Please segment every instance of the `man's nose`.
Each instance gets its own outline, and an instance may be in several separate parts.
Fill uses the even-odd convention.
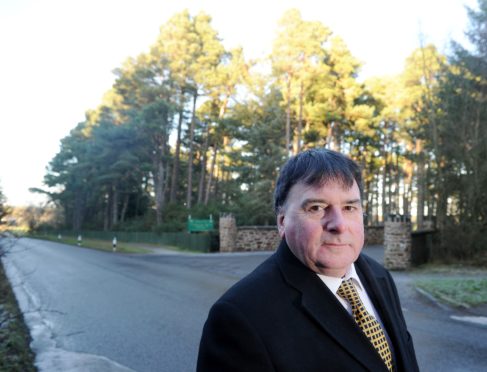
[[[344,217],[343,212],[340,208],[330,208],[327,212],[323,222],[324,226],[323,226],[327,231],[337,233],[342,233],[345,228],[345,221]]]

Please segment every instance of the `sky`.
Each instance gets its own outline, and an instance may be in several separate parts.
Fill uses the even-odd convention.
[[[476,0],[244,0],[239,1],[203,0],[0,0],[0,185],[9,205],[22,206],[42,204],[46,199],[27,190],[32,187],[42,188],[47,165],[59,150],[60,142],[84,117],[86,111],[97,107],[114,82],[113,70],[121,65],[126,59],[147,51],[157,38],[160,26],[177,12],[187,9],[195,16],[201,9],[212,16],[214,26],[226,47],[243,46],[246,57],[262,58],[270,53],[278,21],[287,9],[298,8],[304,20],[321,22],[344,39],[352,54],[363,63],[360,78],[401,73],[405,60],[412,51],[420,46],[420,38],[425,43],[434,43],[441,52],[448,52],[448,41],[452,39],[462,41],[467,25],[465,5],[476,9]]]

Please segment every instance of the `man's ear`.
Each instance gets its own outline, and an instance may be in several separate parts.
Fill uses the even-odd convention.
[[[284,238],[285,234],[284,233],[284,221],[285,217],[284,213],[278,213],[277,216],[277,226],[280,238]]]

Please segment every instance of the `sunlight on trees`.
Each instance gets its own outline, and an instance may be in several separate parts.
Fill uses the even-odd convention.
[[[470,27],[466,32],[473,46],[468,50],[455,43],[449,56],[443,55],[431,44],[412,51],[400,76],[371,78],[363,83],[357,80],[360,65],[343,40],[325,25],[303,19],[297,9],[286,12],[279,22],[271,56],[264,62],[272,67],[267,74],[255,61],[247,61],[243,49],[224,50],[220,34],[212,27],[210,15],[201,13],[194,16],[185,11],[175,15],[161,27],[159,35],[148,52],[129,59],[115,71],[116,81],[97,108],[86,112],[86,119],[75,127],[61,142],[61,149],[49,164],[45,178],[46,190],[52,202],[64,211],[64,225],[73,229],[178,230],[183,225],[188,213],[195,217],[230,212],[235,214],[240,224],[274,224],[272,192],[279,167],[288,156],[307,148],[322,146],[346,152],[364,168],[365,184],[364,206],[369,224],[381,223],[388,214],[410,214],[419,229],[434,222],[440,231],[440,245],[445,253],[462,256],[487,250],[487,193],[481,191],[487,184],[487,64],[487,0],[479,0],[479,11],[469,10]]]

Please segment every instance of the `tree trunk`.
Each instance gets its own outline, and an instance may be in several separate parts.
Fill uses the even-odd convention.
[[[81,230],[83,222],[84,206],[83,195],[84,193],[85,192],[81,191],[76,193],[75,198],[75,206],[73,212],[73,230],[77,231]]]
[[[403,168],[404,174],[403,180],[404,184],[403,203],[403,210],[405,215],[411,215],[410,205],[411,205],[413,179],[414,175],[414,164],[410,159],[404,159],[404,164]],[[413,143],[408,141],[407,145],[407,152],[412,154],[413,148]]]
[[[382,218],[383,222],[385,222],[387,218],[389,211],[387,207],[387,181],[388,163],[387,150],[386,152],[384,148],[383,156],[384,160],[384,164],[382,178],[382,201],[381,205],[382,209]]]
[[[176,145],[175,152],[174,161],[172,171],[171,184],[169,202],[172,203],[175,203],[177,194],[176,193],[178,186],[179,165],[180,161],[181,134],[182,130],[182,124],[184,116],[184,103],[183,96],[184,98],[183,92],[181,92],[179,116],[178,120],[177,135]]]
[[[417,196],[417,207],[416,220],[418,229],[422,229],[424,225],[424,219],[425,193],[425,163],[423,153],[423,148],[421,140],[416,140],[416,153],[418,156],[416,178],[417,176],[417,187],[418,191]]]
[[[111,224],[112,228],[116,226],[118,223],[118,190],[116,186],[114,184],[112,187],[112,217],[112,222]]]
[[[404,191],[402,196],[403,202],[403,211],[404,215],[410,215],[411,211],[410,210],[411,197],[412,183],[413,169],[413,165],[408,159],[407,161],[406,159],[404,168],[405,172],[405,176],[403,181],[404,185]]]
[[[300,87],[299,100],[299,110],[297,128],[296,145],[295,154],[301,152],[302,144],[302,127],[303,117],[304,95],[304,86],[302,82],[301,83]]]
[[[204,202],[205,207],[208,203],[210,195],[211,190],[212,182],[214,176],[218,147],[216,142],[213,146],[213,153],[211,166],[209,175],[208,180],[208,184],[207,184]]]
[[[130,195],[129,193],[126,193],[124,196],[122,208],[120,218],[120,223],[124,223],[126,214],[128,208],[128,204]]]
[[[202,203],[204,198],[204,189],[206,176],[207,158],[207,154],[209,145],[210,129],[210,123],[207,124],[206,132],[206,136],[202,153],[201,171],[198,189],[198,194],[197,203],[198,205]]]
[[[326,147],[330,149],[332,149],[333,146],[332,146],[334,127],[334,122],[332,121],[328,127],[327,134],[326,143]]]
[[[371,208],[373,203],[369,199],[371,183],[368,179],[364,184],[366,191],[364,189],[364,212],[365,214],[364,219],[364,223],[365,225],[369,225],[371,220],[372,214],[372,210]]]
[[[192,183],[193,161],[193,152],[194,132],[196,117],[196,103],[198,95],[197,89],[195,89],[193,96],[193,103],[192,116],[189,134],[189,142],[188,165],[188,172],[187,185],[186,208],[191,210],[192,202]]]
[[[105,198],[104,218],[104,223],[103,230],[108,232],[110,220],[110,196],[108,193]]]
[[[226,136],[223,137],[222,151],[220,152],[219,179],[220,183],[221,201],[222,204],[226,204],[228,200],[228,194],[227,189],[226,187],[222,187],[222,185],[226,186],[227,184],[228,177],[229,173],[225,168],[226,164],[225,163],[225,155],[227,147],[229,143],[229,138]]]
[[[401,188],[400,189],[401,179],[400,171],[399,156],[399,151],[397,150],[395,156],[396,154],[395,173],[395,208],[398,214],[400,212]]]
[[[392,213],[397,214],[398,211],[395,209],[394,200],[393,190],[394,176],[394,156],[392,152],[391,151],[390,159],[388,177],[387,191],[389,212]]]
[[[289,152],[291,147],[291,77],[292,76],[288,75],[287,88],[287,97],[286,118],[286,155],[289,156]]]
[[[379,223],[379,196],[378,181],[379,175],[375,175],[373,184],[374,189],[373,196],[373,213],[374,215],[373,220],[375,224]]]
[[[154,162],[154,167],[155,171],[154,178],[155,196],[156,208],[156,222],[158,226],[162,224],[163,219],[164,197],[164,182],[165,178],[163,161],[161,156],[157,156]]]

